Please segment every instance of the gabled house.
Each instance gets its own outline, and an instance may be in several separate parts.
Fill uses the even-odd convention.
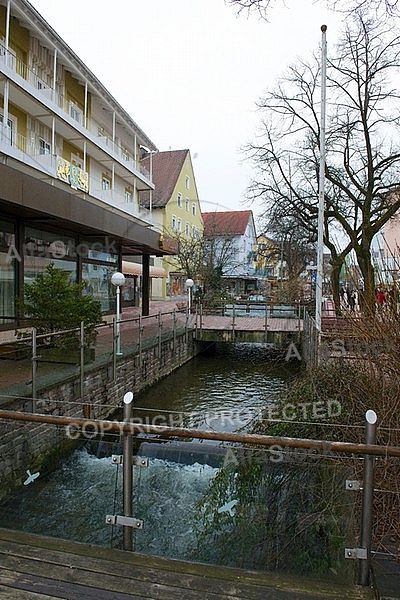
[[[203,233],[203,222],[196,183],[191,157],[188,149],[182,150],[173,150],[151,153],[143,158],[142,164],[150,172],[155,187],[153,191],[142,191],[140,198],[141,206],[152,211],[153,227],[160,233],[162,240],[162,247],[178,255],[180,245],[190,245],[192,239],[195,246],[195,240],[201,240]],[[192,273],[187,273],[182,264],[176,257],[169,256],[164,258],[156,259],[154,266],[165,270],[166,278],[153,280],[152,291],[152,297],[157,298],[185,294],[185,282],[188,276],[194,277]]]
[[[232,211],[203,213],[205,246],[207,259],[213,262],[215,268],[219,269],[225,282],[226,291],[237,297],[244,296],[255,291],[257,287],[257,278],[254,271],[254,249],[257,243],[257,238],[252,210],[244,211]]]

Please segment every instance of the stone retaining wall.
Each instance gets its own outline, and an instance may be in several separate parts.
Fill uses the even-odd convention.
[[[68,416],[73,417],[103,419],[109,417],[117,408],[121,407],[124,395],[127,391],[138,392],[150,386],[190,360],[200,351],[190,331],[164,335],[162,340],[156,339],[148,340],[143,344],[140,353],[136,348],[118,358],[115,380],[113,364],[109,359],[98,360],[86,366],[83,383],[84,399],[80,397],[81,382],[79,372],[57,383],[50,384],[40,383],[38,387],[36,406],[36,413]],[[77,441],[69,438],[64,427],[14,421],[0,421],[0,453],[1,459],[0,482],[0,499],[7,495],[11,490],[21,486],[27,477],[27,469],[32,473],[39,471],[42,476],[51,471],[61,456],[77,445]],[[4,410],[31,411],[32,403],[29,399],[19,398],[1,405]]]

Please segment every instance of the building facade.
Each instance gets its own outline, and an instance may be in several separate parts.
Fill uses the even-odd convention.
[[[254,266],[254,249],[257,243],[256,230],[252,210],[245,211],[228,211],[203,213],[205,245],[207,260],[214,264],[214,268],[220,270],[225,283],[226,291],[237,298],[256,292],[258,284]]]
[[[69,47],[26,0],[0,0],[0,326],[13,327],[18,319],[16,297],[22,297],[24,284],[30,282],[51,262],[71,272],[71,280],[86,281],[88,288],[101,303],[104,312],[114,308],[114,291],[110,283],[111,274],[122,267],[122,256],[139,256],[148,268],[150,256],[162,255],[159,233],[151,229],[151,213],[140,205],[140,192],[154,188],[150,175],[141,162],[143,152],[156,151],[153,143]]]
[[[194,249],[198,240],[202,240],[203,230],[203,221],[192,162],[189,149],[151,153],[143,161],[144,165],[152,174],[152,180],[155,186],[154,191],[141,191],[141,201],[145,208],[152,211],[154,226],[161,235],[164,247],[170,250],[176,254],[185,247]],[[188,273],[183,260],[177,260],[176,256],[165,256],[155,260],[155,266],[164,270],[166,277],[153,280],[152,290],[153,298],[176,296],[185,293],[185,282],[188,276],[196,278],[196,273]]]

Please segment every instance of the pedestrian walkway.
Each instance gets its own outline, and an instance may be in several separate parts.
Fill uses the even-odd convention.
[[[19,385],[18,394],[29,397],[29,387],[32,376],[32,365],[31,352],[25,358],[17,360],[11,358],[7,359],[4,353],[0,360],[0,393],[9,390],[14,386]],[[185,313],[181,311],[185,303],[184,296],[168,301],[150,301],[150,316],[142,318],[140,326],[142,330],[140,334],[144,340],[157,335],[158,329],[157,315],[163,315],[163,331],[167,330],[168,320],[172,329],[174,311],[180,315],[181,322],[185,320]],[[139,337],[138,320],[141,314],[141,307],[123,307],[121,318],[121,337],[122,343],[137,343]],[[96,342],[96,356],[113,352],[113,333],[112,322],[115,315],[106,315],[104,319],[104,325],[99,327]],[[50,374],[56,369],[71,370],[71,366],[47,362],[39,360],[38,376]],[[0,332],[0,342],[11,339],[15,342],[15,337],[14,332]],[[23,392],[26,385],[26,393]]]

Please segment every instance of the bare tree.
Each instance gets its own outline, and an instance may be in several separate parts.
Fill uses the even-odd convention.
[[[204,242],[202,236],[187,236],[179,232],[174,231],[169,233],[169,237],[176,241],[178,253],[174,258],[175,261],[179,270],[187,276],[195,281],[202,278],[204,265]]]
[[[309,234],[308,230],[304,230],[294,218],[280,213],[279,219],[271,215],[266,224],[266,230],[271,237],[275,240],[276,258],[285,263],[287,275],[287,299],[292,301],[298,298],[300,290],[300,275],[305,269],[307,264],[316,260],[315,238]]]
[[[398,116],[398,93],[391,83],[400,66],[400,36],[392,34],[379,20],[369,20],[358,14],[349,20],[342,40],[337,49],[337,55],[328,61],[328,98],[329,106],[326,139],[326,181],[325,242],[328,247],[335,249],[334,258],[343,262],[345,254],[354,249],[364,282],[365,295],[372,306],[374,295],[374,278],[370,250],[373,237],[400,208],[400,123]],[[320,68],[318,56],[311,64],[303,62],[291,67],[288,73],[260,104],[264,114],[262,143],[251,146],[250,151],[261,176],[251,185],[250,194],[261,196],[265,199],[267,211],[275,215],[284,214],[295,217],[300,226],[311,232],[317,218],[320,127]],[[339,244],[335,243],[336,238],[344,240]]]
[[[366,10],[377,13],[383,11],[389,16],[399,16],[399,0],[318,0],[322,3],[323,1],[330,8],[339,12],[348,13],[352,13],[361,10]],[[256,12],[263,18],[267,19],[273,9],[280,6],[284,6],[288,4],[289,0],[226,0],[232,5],[238,8],[239,12],[244,10],[250,12]]]

